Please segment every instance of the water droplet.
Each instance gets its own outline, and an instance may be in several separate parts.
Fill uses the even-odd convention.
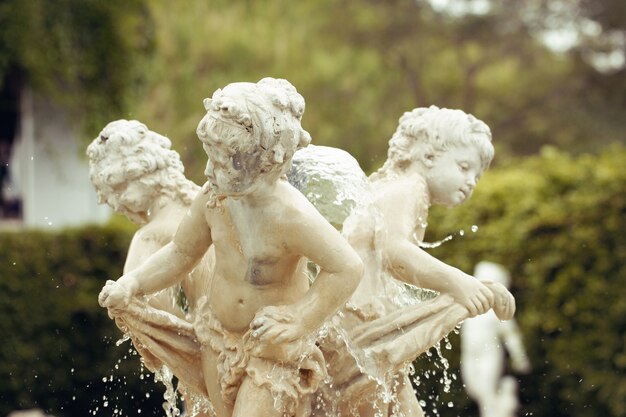
[[[476,233],[478,230],[478,226],[476,225],[472,225],[471,227],[471,231],[474,233]]]
[[[452,408],[454,404],[453,403],[452,401],[451,401],[447,403],[448,407]]]
[[[459,233],[460,236],[464,236],[465,232],[462,228],[458,233]]]

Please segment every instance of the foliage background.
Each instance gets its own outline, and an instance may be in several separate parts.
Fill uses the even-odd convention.
[[[456,239],[432,253],[469,273],[478,259],[498,260],[514,272],[520,322],[534,367],[532,374],[520,377],[523,405],[520,415],[549,416],[620,416],[626,414],[624,294],[624,151],[622,147],[605,148],[612,142],[626,142],[626,70],[620,58],[626,49],[626,9],[623,0],[439,0],[376,0],[258,1],[194,0],[171,2],[164,0],[4,0],[0,2],[0,85],[27,84],[71,110],[88,143],[110,119],[135,117],[171,139],[182,156],[189,177],[201,183],[204,157],[194,131],[204,112],[201,100],[229,82],[271,76],[288,78],[308,101],[303,123],[316,143],[340,147],[354,155],[368,172],[383,162],[388,141],[403,111],[433,104],[470,111],[491,126],[498,155],[492,173],[485,175],[472,202],[455,211],[435,211],[430,222],[433,240],[476,223],[480,232]],[[156,389],[129,370],[138,365],[121,365],[120,385],[103,383],[124,353],[111,346],[119,333],[93,300],[105,280],[119,275],[131,230],[114,228],[75,230],[57,235],[35,232],[0,236],[0,327],[7,340],[0,349],[0,370],[9,377],[0,382],[0,415],[12,409],[39,406],[58,416],[112,415],[101,397],[114,398],[128,416],[141,397],[143,415],[161,415],[159,394],[146,398],[142,393]],[[456,379],[450,395],[426,381],[417,389],[441,416],[477,413]],[[557,52],[546,47],[542,39],[556,31],[577,41]],[[453,367],[459,360],[454,349],[447,354]],[[420,368],[436,365],[423,358]]]
[[[139,358],[130,353],[128,342],[118,347],[115,343],[122,336],[112,322],[97,305],[97,295],[106,280],[121,275],[125,254],[133,232],[130,228],[113,225],[107,228],[89,227],[56,234],[37,231],[0,234],[0,309],[2,315],[0,326],[3,342],[0,346],[0,399],[0,415],[5,416],[12,410],[40,408],[55,416],[76,416],[97,415],[101,416],[132,415],[142,409],[153,415],[163,414],[160,405],[163,401],[162,388],[153,383],[151,378],[141,377]],[[124,410],[124,414],[117,414],[116,409]]]

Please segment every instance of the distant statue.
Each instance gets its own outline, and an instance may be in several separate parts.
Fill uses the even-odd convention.
[[[468,395],[478,403],[481,417],[515,417],[519,405],[516,380],[510,376],[504,376],[505,368],[505,350],[508,352],[513,370],[522,373],[530,372],[530,364],[522,343],[522,337],[515,320],[501,321],[490,311],[484,314],[465,321],[461,328],[461,373]],[[500,265],[489,262],[480,262],[475,269],[475,276],[480,279],[489,279],[500,283],[508,287],[510,279],[509,273]]]
[[[206,170],[207,182],[192,203],[172,241],[137,268],[132,269],[117,281],[109,281],[101,291],[98,302],[123,321],[136,304],[136,296],[154,293],[183,279],[213,246],[215,253],[215,263],[205,293],[198,300],[192,325],[145,305],[142,314],[168,318],[167,335],[154,342],[152,349],[158,353],[163,346],[175,346],[192,351],[200,344],[201,366],[180,371],[204,378],[203,386],[196,386],[196,391],[208,395],[218,417],[310,416],[312,397],[327,374],[324,359],[316,343],[318,329],[345,303],[362,276],[362,262],[347,242],[284,177],[296,149],[308,145],[311,136],[300,126],[305,101],[286,80],[264,79],[256,83],[233,83],[214,93],[212,98],[205,100],[206,114],[196,130],[208,157]],[[306,272],[308,258],[321,268],[315,282],[310,285]],[[159,332],[157,326],[148,329],[138,320],[131,331],[150,337]],[[185,332],[170,332],[177,327]]]

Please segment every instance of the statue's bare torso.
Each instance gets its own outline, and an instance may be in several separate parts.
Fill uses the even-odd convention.
[[[234,199],[225,199],[217,208],[205,208],[205,216],[216,252],[217,262],[209,293],[209,304],[217,318],[227,330],[239,333],[245,332],[257,311],[267,305],[291,304],[302,297],[308,290],[308,280],[304,272],[305,261],[300,254],[292,252],[285,235],[279,230],[288,228],[283,221],[283,216],[290,211],[295,214],[285,203],[284,199],[279,203],[272,202],[266,207],[256,207]],[[305,203],[290,187],[284,187],[283,194],[289,197],[289,201],[300,204]]]
[[[215,207],[207,207],[208,194],[199,194],[191,209],[189,227],[194,228],[196,233],[208,234],[204,243],[210,241],[215,248],[216,264],[207,295],[210,308],[225,329],[237,333],[243,333],[249,329],[250,323],[258,311],[264,306],[291,304],[302,298],[309,288],[309,283],[304,271],[306,259],[302,255],[300,249],[293,244],[294,238],[303,239],[291,226],[296,224],[294,219],[299,219],[298,224],[304,223],[317,224],[319,215],[306,199],[285,181],[273,190],[277,195],[269,196],[256,204],[247,199],[227,198],[219,201]]]

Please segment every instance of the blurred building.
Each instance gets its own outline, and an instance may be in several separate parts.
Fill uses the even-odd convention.
[[[84,152],[84,142],[80,138],[69,114],[64,110],[20,83],[17,75],[9,75],[0,89],[0,229],[38,228],[55,229],[89,223],[99,223],[107,220],[111,213],[107,206],[97,205],[97,198],[88,178],[88,165]]]

